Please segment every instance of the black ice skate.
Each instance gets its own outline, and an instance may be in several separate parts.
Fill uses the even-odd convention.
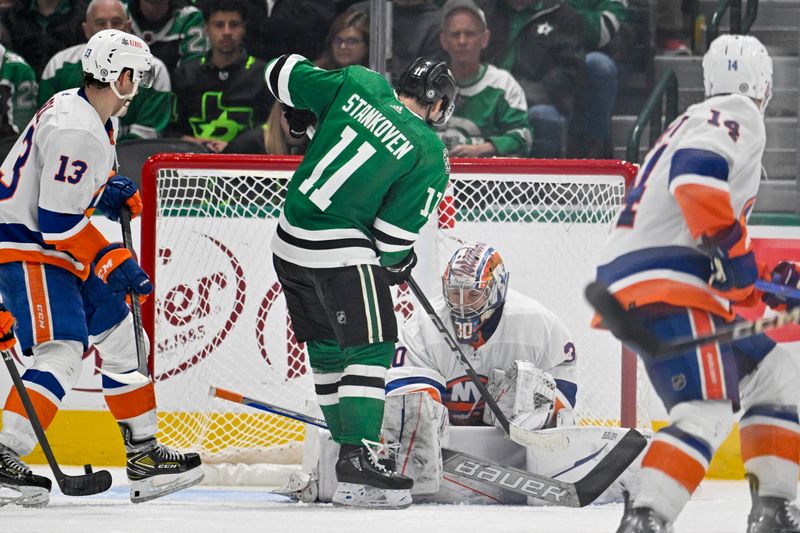
[[[0,443],[0,507],[12,503],[27,507],[44,507],[49,501],[49,495],[52,485],[51,479],[33,474],[29,467],[24,463],[14,451]]]
[[[122,428],[127,454],[126,472],[130,483],[130,498],[133,503],[142,503],[192,486],[200,482],[204,476],[199,455],[195,453],[181,453],[158,443],[155,438],[139,442],[132,441],[129,428]]]
[[[759,484],[758,478],[754,475],[748,473],[747,477],[750,488],[752,503],[751,511],[748,517],[748,524],[747,533],[800,533],[800,511],[787,499],[778,497],[758,496]]]
[[[412,503],[410,490],[413,485],[412,479],[390,470],[385,466],[394,464],[391,459],[381,457],[380,453],[385,445],[364,440],[362,446],[342,445],[336,467],[338,486],[333,498],[334,505],[366,508],[399,509],[408,507]]]
[[[624,492],[625,506],[624,514],[617,533],[670,533],[674,530],[653,510],[646,507],[634,508],[629,496],[629,492]]]

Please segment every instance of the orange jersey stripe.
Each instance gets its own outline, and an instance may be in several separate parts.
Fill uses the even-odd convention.
[[[693,458],[679,449],[669,444],[657,440],[653,441],[642,462],[642,467],[660,470],[683,486],[689,493],[693,493],[704,477],[706,472],[704,466]]]
[[[78,277],[84,277],[82,271],[78,270],[73,263],[67,259],[51,256],[38,251],[27,250],[4,249],[0,251],[0,263],[22,262],[50,264],[61,268],[70,272]]]
[[[47,398],[38,392],[26,387],[27,391],[43,429],[47,429],[53,420],[58,410],[58,406],[53,403]],[[16,413],[28,419],[28,417],[16,388],[12,388],[4,406],[4,410]]]
[[[754,424],[740,429],[742,460],[747,461],[756,457],[773,456],[781,458],[796,464],[800,462],[800,433],[777,426],[762,424]]]
[[[736,220],[731,204],[730,192],[696,184],[684,184],[677,187],[674,192],[674,196],[680,207],[688,227],[693,238],[697,238],[704,234],[711,235],[734,224]]]
[[[722,317],[727,320],[732,320],[736,314],[722,306],[708,291],[697,287],[676,281],[665,279],[654,279],[640,282],[621,289],[615,293],[615,296],[626,309],[632,306],[639,307],[654,303],[665,303],[679,307],[688,307],[707,311]]]
[[[39,344],[50,341],[53,337],[50,316],[49,304],[45,285],[44,270],[44,266],[39,263],[25,263],[24,265],[28,286],[28,295],[31,308],[31,319],[35,344]]]
[[[106,394],[105,399],[110,411],[117,420],[123,420],[133,418],[143,414],[155,408],[156,404],[153,383],[151,382],[143,386],[134,390],[118,395],[112,395]]]
[[[109,244],[101,232],[90,223],[76,234],[66,239],[58,241],[45,241],[49,244],[53,245],[57,250],[68,252],[79,262],[87,266],[92,262],[99,251]],[[89,269],[87,268],[79,276],[83,281],[89,276]]]

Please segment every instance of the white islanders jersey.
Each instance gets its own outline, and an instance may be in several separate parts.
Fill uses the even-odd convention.
[[[467,344],[459,345],[485,384],[491,369],[508,369],[516,360],[529,361],[558,380],[575,383],[575,347],[571,333],[557,316],[534,299],[509,289],[500,320],[496,329],[485,344],[476,349]],[[459,418],[479,421],[483,408],[483,401],[460,362],[424,310],[418,308],[401,329],[393,367],[387,374],[387,394],[421,390],[420,384],[438,388],[454,422],[459,424]],[[442,296],[431,301],[437,314],[455,339],[455,333],[450,314]],[[441,383],[441,377],[444,383],[444,391],[434,381]],[[433,373],[420,372],[429,368]]]
[[[742,227],[741,250],[750,249],[745,225],[758,193],[762,157],[766,141],[763,116],[751,98],[738,95],[715,96],[691,106],[668,127],[647,155],[614,228],[601,254],[597,277],[627,307],[662,302],[677,306],[703,309],[727,318],[733,318],[728,299],[710,288],[711,262],[698,246],[703,235],[710,236],[738,222]]]
[[[0,263],[24,261],[52,264],[64,268],[82,279],[88,276],[90,264],[95,255],[107,242],[90,223],[89,216],[115,164],[114,132],[109,120],[105,125],[80,89],[72,89],[55,95],[36,113],[0,166]]]

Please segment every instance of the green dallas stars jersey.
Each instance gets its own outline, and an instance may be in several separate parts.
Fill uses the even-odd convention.
[[[272,242],[272,251],[283,259],[304,267],[325,268],[364,264],[392,265],[402,260],[410,251],[422,226],[437,208],[449,177],[449,161],[446,149],[432,128],[400,102],[391,86],[376,72],[356,65],[333,71],[321,70],[300,55],[286,55],[271,61],[266,68],[265,77],[270,90],[280,101],[295,108],[312,110],[319,119],[303,160],[291,179],[276,234]]]
[[[37,110],[36,96],[37,90],[36,77],[32,68],[27,64],[23,58],[0,45],[0,98],[5,101],[0,102],[0,111],[2,115],[0,119],[0,135],[11,135],[21,132],[26,126]]]
[[[529,123],[526,98],[522,88],[509,72],[491,65],[482,64],[477,76],[470,80],[459,82],[459,94],[453,115],[445,126],[439,128],[439,135],[449,148],[462,144],[477,144],[488,141],[494,145],[498,156],[507,156],[514,155],[526,158],[530,150],[533,138],[532,129]]]

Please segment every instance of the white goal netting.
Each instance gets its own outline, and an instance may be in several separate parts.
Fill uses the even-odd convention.
[[[304,432],[302,424],[208,396],[209,386],[220,387],[293,410],[319,416],[304,347],[295,340],[272,264],[269,244],[291,172],[263,156],[262,163],[237,166],[236,157],[197,156],[188,166],[184,155],[173,162],[162,160],[144,190],[157,188],[155,215],[144,222],[154,225],[155,242],[144,241],[145,262],[154,260],[156,284],[154,338],[160,437],[164,444],[201,452],[207,462],[232,463],[298,463]],[[510,168],[498,161],[476,166],[454,164],[450,192],[421,236],[416,248],[421,260],[414,275],[431,297],[438,293],[441,268],[460,244],[474,239],[489,242],[499,250],[510,273],[510,286],[539,300],[562,318],[574,333],[580,379],[577,409],[580,424],[618,425],[624,395],[620,392],[620,347],[610,334],[589,329],[591,312],[581,293],[592,276],[596,257],[624,195],[626,166],[608,162],[582,163],[517,162]],[[416,305],[407,288],[395,288],[396,313],[401,324]],[[646,405],[637,402],[637,425],[646,425]],[[640,388],[638,398],[647,397]]]

